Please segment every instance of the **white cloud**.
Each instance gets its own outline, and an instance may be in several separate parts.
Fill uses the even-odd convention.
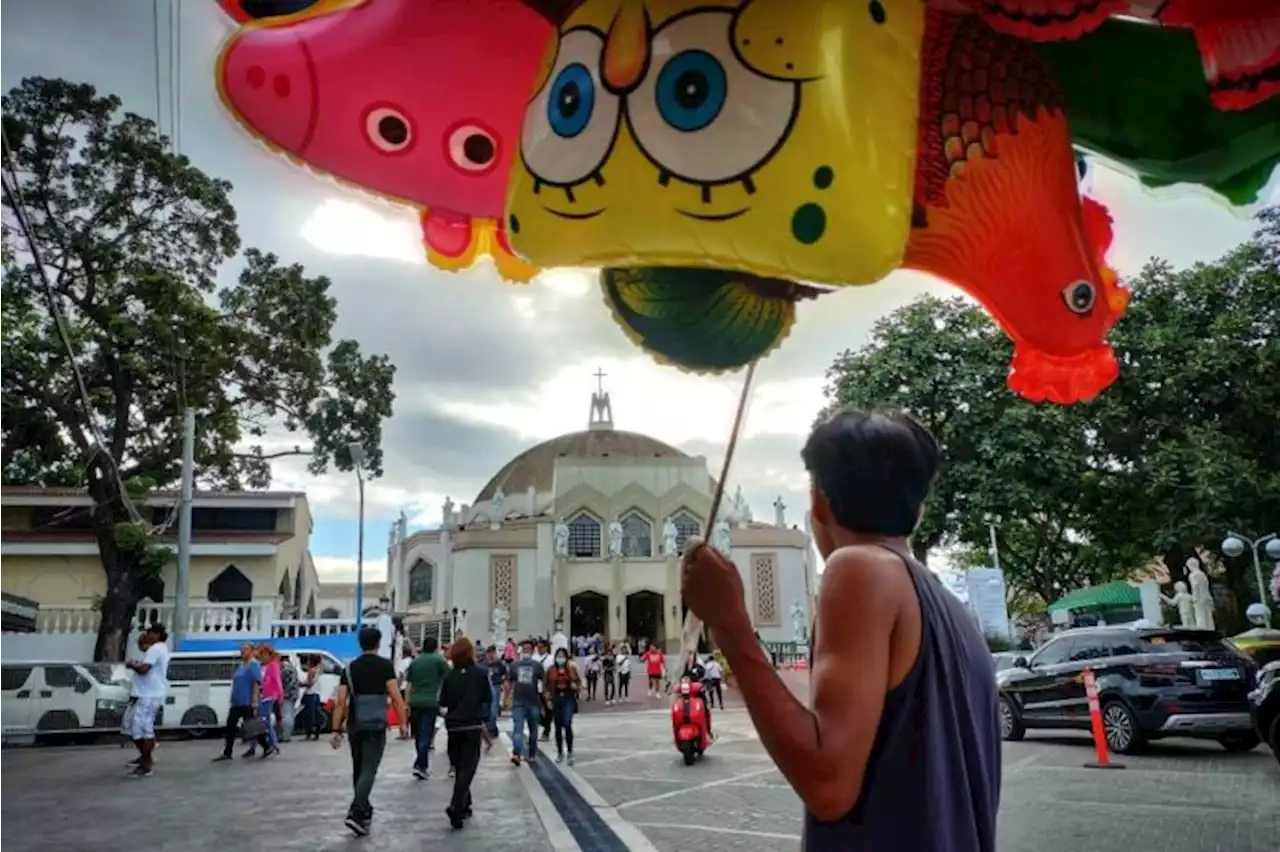
[[[369,205],[350,200],[332,198],[320,205],[301,228],[302,237],[316,248],[326,253],[380,258],[420,265],[426,264],[421,242],[421,233],[409,208],[402,208],[399,215],[382,214]]]
[[[358,575],[357,561],[354,557],[313,556],[319,580],[324,583],[355,583]],[[384,560],[372,561],[366,558],[363,569],[365,583],[386,581],[386,565]]]

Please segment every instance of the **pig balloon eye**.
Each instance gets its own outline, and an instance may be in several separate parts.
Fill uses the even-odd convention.
[[[369,110],[365,118],[365,132],[369,142],[380,151],[390,154],[397,154],[405,152],[412,146],[414,139],[412,125],[407,115],[394,107],[380,106]]]
[[[449,133],[446,142],[450,161],[459,170],[473,174],[488,173],[498,162],[498,143],[493,133],[475,124],[468,123],[458,126]]]
[[[1067,286],[1062,292],[1063,299],[1068,309],[1077,314],[1088,314],[1093,308],[1096,297],[1096,289],[1090,282],[1079,280]]]

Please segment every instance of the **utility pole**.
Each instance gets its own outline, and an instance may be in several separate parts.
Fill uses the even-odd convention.
[[[990,545],[990,551],[993,562],[993,566],[996,570],[1000,570],[996,525],[993,523],[989,523]]]
[[[186,635],[188,624],[190,554],[191,548],[194,463],[195,416],[193,408],[187,406],[184,410],[183,421],[182,463],[178,528],[177,585],[174,610],[174,649],[179,649]]]

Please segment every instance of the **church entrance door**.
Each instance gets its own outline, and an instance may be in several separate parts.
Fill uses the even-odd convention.
[[[636,645],[643,639],[662,648],[665,642],[664,596],[653,591],[639,591],[626,596],[626,626],[627,634]]]
[[[570,635],[575,636],[600,634],[607,635],[608,597],[595,591],[584,591],[572,596],[570,600]]]

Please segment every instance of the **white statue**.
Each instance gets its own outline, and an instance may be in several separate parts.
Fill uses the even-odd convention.
[[[619,521],[615,519],[608,524],[609,551],[610,557],[617,558],[622,556],[623,536],[623,529]]]
[[[392,524],[389,530],[388,550],[393,550],[398,541],[397,535],[398,529],[398,524]]]
[[[753,520],[751,510],[742,492],[741,486],[738,486],[733,497],[731,518],[736,526],[741,527],[748,525]]]
[[[456,629],[455,636],[467,636],[466,632],[467,610],[459,610],[456,619]]]
[[[566,524],[562,521],[555,524],[554,531],[554,551],[556,556],[564,557],[568,557],[569,534],[569,530]]]
[[[712,546],[726,556],[731,556],[731,533],[729,523],[724,520],[718,520],[714,526],[711,540]]]
[[[494,609],[491,616],[493,636],[493,644],[500,646],[505,642],[508,635],[509,614],[508,610],[499,604]]]
[[[403,510],[401,509],[397,523],[397,532],[398,540],[404,540],[407,536],[407,528],[408,520],[407,516]]]
[[[499,487],[495,492],[491,501],[492,515],[492,519],[495,524],[500,524],[505,518],[503,513],[505,496],[503,490]]]
[[[793,633],[794,641],[799,645],[804,645],[807,641],[807,631],[808,627],[805,610],[799,599],[793,599],[790,611],[791,618],[793,623]]]
[[[442,508],[442,523],[447,525],[452,522],[452,516],[454,507],[454,503],[448,495],[446,498]]]
[[[1195,628],[1211,630],[1215,629],[1214,604],[1207,575],[1202,570],[1199,560],[1193,557],[1187,560],[1186,564],[1195,618],[1194,624]]]
[[[528,517],[533,517],[537,515],[537,492],[535,487],[530,485],[527,490]]]
[[[1175,584],[1175,594],[1171,597],[1167,597],[1161,594],[1160,598],[1167,605],[1176,607],[1178,611],[1179,626],[1190,627],[1196,626],[1192,595],[1188,592],[1186,583],[1178,580]]]
[[[677,548],[678,530],[671,519],[667,519],[663,527],[663,552],[665,556],[673,556],[677,555]]]
[[[773,504],[775,511],[775,524],[777,527],[786,528],[785,511],[786,507],[780,495]]]

